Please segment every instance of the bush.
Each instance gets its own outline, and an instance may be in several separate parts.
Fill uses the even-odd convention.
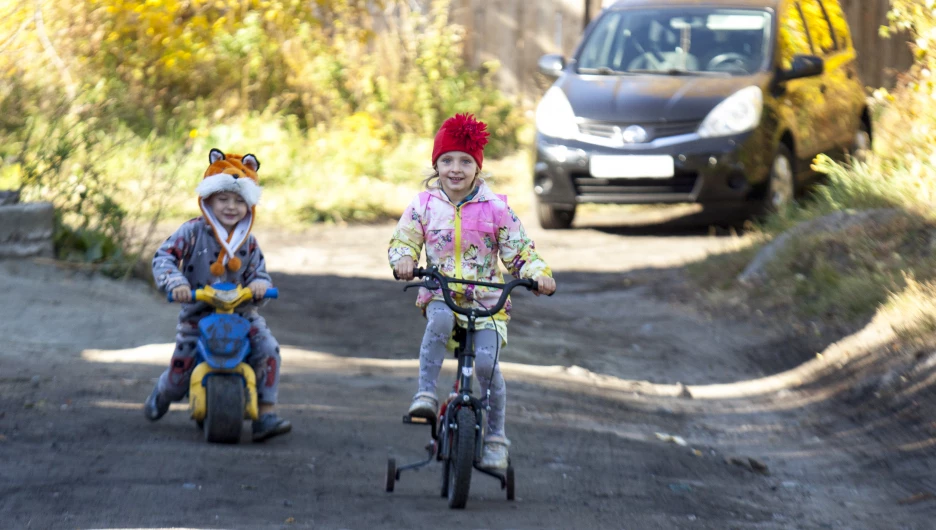
[[[63,0],[53,3],[21,2],[8,6],[0,19],[0,98],[0,181],[23,189],[26,200],[52,200],[60,211],[59,256],[104,264],[132,260],[149,241],[151,229],[161,218],[198,214],[192,190],[202,174],[211,146],[230,152],[254,152],[262,160],[263,217],[284,224],[299,222],[369,222],[397,216],[419,184],[421,170],[428,164],[432,138],[442,121],[455,112],[473,112],[488,123],[493,137],[485,153],[492,159],[515,150],[524,121],[519,110],[493,86],[494,63],[479,72],[467,69],[462,59],[462,29],[447,23],[451,0],[318,0],[312,3],[287,0],[151,0],[144,3],[121,0]]]

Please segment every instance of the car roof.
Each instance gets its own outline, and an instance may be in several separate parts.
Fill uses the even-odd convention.
[[[783,0],[618,0],[611,5],[608,9],[619,9],[637,7],[665,7],[688,6],[727,7],[758,8],[772,8],[776,9]]]

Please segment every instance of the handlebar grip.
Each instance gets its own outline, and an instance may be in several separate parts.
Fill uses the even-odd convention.
[[[414,277],[421,278],[427,275],[427,269],[419,267],[414,267],[413,272]],[[395,280],[399,280],[401,279],[394,269],[393,274]]]
[[[276,288],[268,288],[265,293],[264,298],[270,298],[274,299],[278,298],[278,289]]]
[[[170,303],[174,302],[172,295],[172,291],[171,290],[167,292],[167,301]],[[193,302],[196,298],[196,289],[191,289],[191,299]]]
[[[538,282],[534,280],[530,280],[531,284],[531,287],[529,287],[530,290],[535,291],[539,291],[539,289]],[[547,295],[549,297],[553,296],[555,294],[555,290],[554,292]]]

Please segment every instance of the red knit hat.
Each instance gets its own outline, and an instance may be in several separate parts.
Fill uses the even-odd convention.
[[[432,165],[435,166],[438,159],[442,154],[452,151],[460,151],[470,154],[475,160],[480,169],[483,161],[483,148],[487,144],[489,135],[486,124],[475,119],[472,114],[458,114],[448,119],[443,123],[435,138],[432,156]]]

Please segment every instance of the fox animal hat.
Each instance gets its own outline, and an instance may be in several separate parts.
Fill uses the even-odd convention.
[[[470,154],[475,160],[480,169],[483,161],[483,148],[487,144],[489,136],[486,124],[475,119],[472,114],[458,114],[448,119],[443,123],[435,138],[432,156],[432,165],[435,166],[438,159],[442,154],[452,151],[460,151]]]
[[[203,179],[196,189],[199,197],[199,206],[222,249],[215,263],[211,264],[210,271],[213,276],[220,277],[224,274],[226,268],[231,271],[239,271],[242,265],[241,260],[234,255],[248,239],[255,216],[255,209],[261,194],[257,173],[261,164],[253,154],[242,155],[226,154],[214,147],[209,154],[210,165],[205,172]],[[246,202],[249,208],[248,214],[238,224],[230,235],[218,221],[211,209],[205,206],[205,200],[212,195],[221,192],[233,192],[239,194]]]

